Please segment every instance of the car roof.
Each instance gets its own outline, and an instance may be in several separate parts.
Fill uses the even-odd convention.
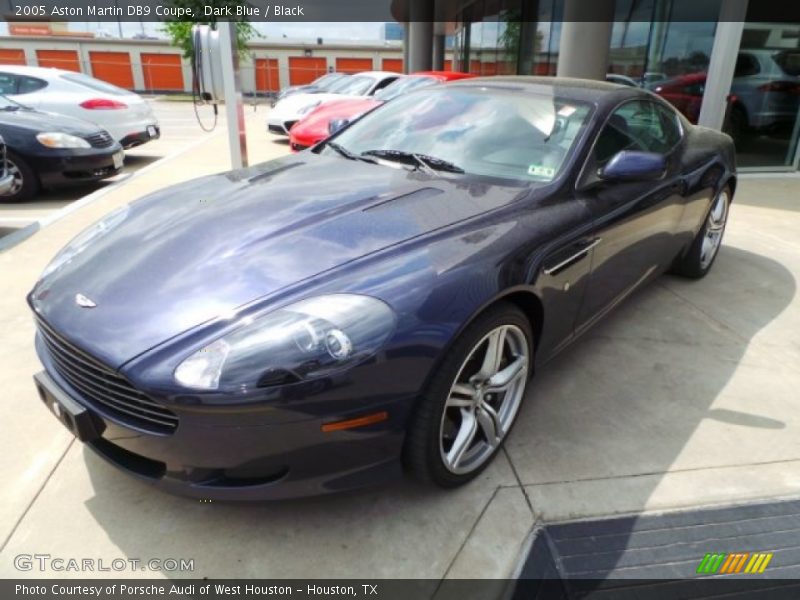
[[[627,96],[631,97],[648,95],[645,91],[641,89],[605,81],[585,79],[560,77],[526,76],[493,76],[463,79],[449,83],[447,87],[489,87],[493,88],[546,93],[551,93],[556,88],[559,95],[565,95],[576,100],[581,100],[591,102],[599,102],[605,98],[620,100]]]
[[[395,72],[381,71],[364,71],[362,72],[354,73],[353,76],[364,76],[369,77],[375,79],[382,79],[388,77],[403,77],[403,75]]]
[[[38,67],[23,65],[0,65],[0,69],[6,72],[21,74],[25,74],[43,77],[48,76],[54,76],[70,72],[65,70],[53,67]]]

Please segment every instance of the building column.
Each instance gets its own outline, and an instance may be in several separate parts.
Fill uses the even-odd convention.
[[[432,69],[440,71],[444,70],[445,54],[445,34],[435,34],[433,39],[432,58]]]
[[[698,121],[699,125],[719,130],[723,127],[727,106],[727,99],[731,88],[737,55],[741,41],[747,9],[748,0],[728,0],[721,3],[718,21],[707,72],[707,77]]]
[[[601,80],[605,80],[609,59],[609,50],[614,17],[615,0],[596,0],[591,9],[591,21],[576,20],[582,18],[587,18],[586,3],[579,0],[565,0],[564,13],[559,48],[557,75],[561,77],[574,77]]]
[[[408,52],[409,56],[407,72],[431,70],[432,66],[434,27],[433,19],[434,15],[434,3],[427,0],[410,0],[409,9]]]
[[[409,23],[409,56],[408,73],[431,70],[432,66],[433,42],[433,22],[414,21]]]

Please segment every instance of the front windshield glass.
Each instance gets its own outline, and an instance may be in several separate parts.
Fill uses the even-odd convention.
[[[346,77],[346,75],[341,73],[329,73],[320,77],[313,81],[311,85],[323,90],[327,90],[329,89],[340,80]]]
[[[349,157],[373,157],[400,160],[412,166],[414,162],[436,170],[528,181],[549,182],[557,176],[587,123],[592,108],[586,103],[527,91],[513,91],[479,87],[435,86],[403,95],[367,114],[333,139],[334,147],[325,146],[323,152],[327,154],[345,154]],[[420,164],[419,157],[428,165]]]
[[[374,97],[384,102],[390,100],[395,97],[415,89],[436,83],[436,79],[432,77],[422,76],[407,76],[399,79],[389,85],[376,93]]]
[[[337,82],[328,90],[332,93],[347,95],[363,95],[367,92],[374,82],[373,78],[357,75],[346,77],[341,82]]]

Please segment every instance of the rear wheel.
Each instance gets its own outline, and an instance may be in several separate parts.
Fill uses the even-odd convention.
[[[414,476],[444,487],[454,487],[465,483],[479,474],[495,456],[515,421],[528,383],[533,354],[531,326],[525,314],[515,305],[503,302],[490,309],[469,326],[454,344],[445,360],[430,383],[411,422],[404,451],[404,463]]]
[[[6,161],[8,171],[13,177],[13,181],[10,189],[7,194],[0,196],[0,202],[17,202],[26,200],[34,196],[38,191],[40,187],[37,176],[24,160],[16,154],[9,151],[7,154]]]
[[[725,187],[713,200],[705,221],[686,255],[678,258],[672,268],[672,272],[690,278],[701,278],[707,274],[718,254],[726,226],[730,203],[730,187]]]

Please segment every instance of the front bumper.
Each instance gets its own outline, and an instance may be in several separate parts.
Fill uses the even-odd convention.
[[[291,129],[298,121],[299,117],[286,117],[288,118],[270,116],[267,121],[267,131],[271,134],[288,136]]]
[[[37,174],[43,187],[52,188],[96,181],[117,175],[122,169],[122,160],[124,156],[122,149],[117,143],[108,148],[74,151],[54,151],[47,154],[39,154],[28,158],[32,167]],[[118,157],[115,161],[114,155]]]
[[[283,418],[276,415],[276,423],[253,425],[252,406],[237,415],[225,410],[224,425],[212,426],[207,412],[199,419],[193,418],[192,411],[186,408],[171,407],[181,418],[174,433],[160,434],[144,431],[119,419],[81,395],[60,375],[38,335],[35,348],[45,367],[45,373],[35,377],[41,398],[66,396],[68,400],[87,412],[96,435],[80,436],[95,453],[116,467],[145,482],[170,493],[201,499],[230,500],[254,500],[281,499],[324,494],[375,484],[399,476],[405,414],[414,399],[392,399],[369,407],[369,412],[386,410],[390,416],[389,420],[357,429],[323,432],[322,424],[349,417],[345,415],[280,422]],[[349,416],[356,416],[365,412],[362,408]]]
[[[122,147],[126,149],[141,145],[147,142],[160,138],[160,127],[154,123],[145,127],[143,130],[127,134],[119,141]]]

